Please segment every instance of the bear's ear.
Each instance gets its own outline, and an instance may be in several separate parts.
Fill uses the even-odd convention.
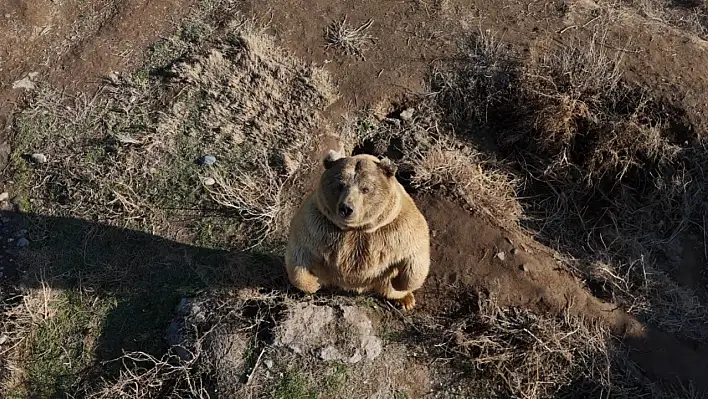
[[[344,158],[344,157],[340,152],[333,150],[329,150],[326,156],[323,161],[324,168],[327,169],[331,168],[337,160]]]
[[[379,166],[384,172],[387,177],[391,177],[395,175],[397,170],[397,166],[389,159],[387,158],[383,158],[378,164]]]

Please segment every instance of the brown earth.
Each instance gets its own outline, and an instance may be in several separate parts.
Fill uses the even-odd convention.
[[[708,384],[702,376],[708,375],[708,351],[684,344],[670,335],[643,325],[632,316],[610,303],[603,302],[592,296],[579,281],[570,275],[548,249],[521,234],[501,228],[484,215],[472,214],[451,201],[425,197],[416,199],[430,225],[432,236],[432,254],[431,277],[418,296],[419,311],[434,314],[443,312],[460,290],[484,290],[506,306],[519,306],[541,312],[559,313],[563,312],[589,319],[597,320],[610,327],[615,335],[622,337],[632,348],[632,358],[652,376],[666,382],[678,380],[687,387],[691,382],[701,391],[708,390]]]
[[[457,45],[467,30],[492,29],[505,41],[532,55],[556,46],[568,46],[597,32],[608,35],[607,46],[622,53],[625,76],[673,102],[682,104],[693,127],[702,135],[708,123],[706,94],[708,90],[708,42],[659,21],[646,19],[630,9],[611,9],[588,0],[566,2],[453,0],[385,2],[374,1],[334,2],[327,0],[266,0],[245,2],[244,10],[269,24],[270,31],[298,58],[328,67],[341,93],[341,99],[330,111],[335,122],[341,113],[370,105],[382,116],[390,112],[410,94],[426,90],[425,75],[438,63],[450,60],[458,51]],[[449,288],[485,290],[494,293],[503,303],[552,312],[566,311],[605,322],[634,349],[634,358],[649,373],[665,381],[692,381],[700,389],[708,390],[708,353],[703,349],[695,349],[662,332],[642,326],[636,319],[593,297],[546,249],[518,232],[505,231],[484,215],[473,215],[450,201],[432,198],[418,198],[433,230],[433,275],[420,296],[420,312],[432,312],[444,307]],[[36,79],[71,88],[89,88],[113,70],[127,70],[139,64],[141,51],[163,34],[171,31],[194,3],[171,0],[102,0],[84,3],[9,0],[0,6],[0,127],[4,127],[22,92],[11,87],[14,82],[38,71]],[[337,53],[335,49],[325,47],[323,32],[328,23],[345,18],[355,26],[374,19],[370,32],[376,39],[361,59]],[[706,262],[700,251],[685,251],[695,259],[679,274],[685,282],[697,282]],[[701,237],[690,246],[704,247]]]

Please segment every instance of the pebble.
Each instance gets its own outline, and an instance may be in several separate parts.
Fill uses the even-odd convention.
[[[17,240],[16,245],[21,248],[28,247],[30,243],[26,238],[21,238]]]
[[[522,271],[527,272],[528,272],[529,269],[528,268],[526,264],[521,264],[519,267]]]
[[[516,254],[517,256],[518,250],[517,248],[516,248],[512,248],[510,251],[511,255],[515,256]]]
[[[9,198],[9,193],[7,192],[2,192],[4,193],[0,193],[0,202],[5,201],[7,201]]]
[[[272,360],[268,359],[264,361],[264,366],[265,364],[266,368],[271,369],[273,367],[274,363]]]
[[[408,121],[412,119],[413,118],[414,110],[413,108],[408,108],[406,109],[400,113],[400,119],[406,121]]]
[[[210,166],[215,164],[216,162],[216,157],[211,155],[204,155],[199,159],[198,163],[201,165],[206,166]]]
[[[504,252],[500,252],[496,254],[496,257],[502,261],[506,260],[505,259],[505,254]]]
[[[207,186],[211,186],[215,184],[216,183],[215,179],[214,179],[210,177],[207,177],[202,179],[202,183]]]
[[[48,159],[46,155],[44,154],[39,153],[35,153],[30,156],[30,158],[32,161],[32,162],[40,164],[46,163]]]

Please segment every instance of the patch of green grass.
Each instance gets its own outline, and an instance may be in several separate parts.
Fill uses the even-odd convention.
[[[289,370],[278,383],[269,396],[272,399],[318,399],[318,393],[310,383],[305,375],[293,370]]]
[[[340,396],[344,393],[343,390],[345,388],[348,374],[348,367],[343,364],[337,364],[330,369],[330,373],[325,377],[323,384],[324,391],[328,396],[339,397],[346,397],[344,396]]]
[[[394,399],[409,399],[410,395],[409,397],[408,391],[404,390],[397,390],[394,395]]]
[[[367,117],[368,118],[362,118],[357,120],[356,127],[357,133],[359,137],[365,136],[372,131],[376,129],[376,125],[374,121]]]
[[[77,374],[92,364],[95,359],[93,353],[96,348],[103,326],[102,321],[110,310],[115,307],[115,303],[107,299],[100,299],[70,291],[65,291],[49,304],[54,313],[36,325],[34,331],[30,333],[27,344],[28,351],[24,366],[27,382],[27,389],[31,397],[42,398],[56,397],[71,392]]]

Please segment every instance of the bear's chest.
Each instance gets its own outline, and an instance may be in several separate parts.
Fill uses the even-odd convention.
[[[329,266],[334,268],[344,275],[355,276],[363,278],[370,277],[374,277],[380,274],[382,270],[387,268],[391,262],[391,251],[385,235],[381,234],[358,232],[340,232],[332,241],[328,243],[325,253],[325,259]]]

